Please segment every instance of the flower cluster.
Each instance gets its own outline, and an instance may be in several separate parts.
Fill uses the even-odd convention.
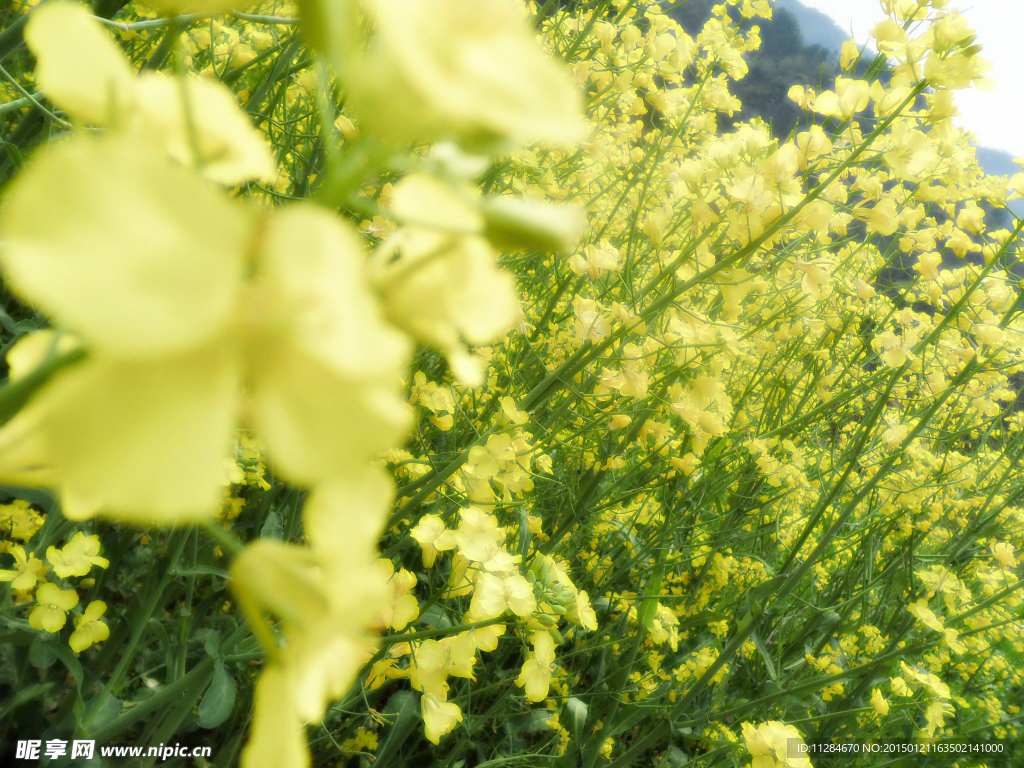
[[[352,225],[326,207],[307,202],[270,209],[238,199],[219,187],[273,180],[278,171],[270,150],[226,87],[208,79],[134,71],[107,32],[78,5],[51,2],[32,13],[25,31],[46,96],[78,126],[70,137],[39,154],[8,191],[2,214],[4,280],[22,298],[46,313],[58,331],[23,338],[8,357],[12,381],[27,379],[59,358],[56,370],[0,432],[0,473],[7,481],[53,488],[70,521],[102,517],[143,526],[209,521],[223,509],[225,464],[237,443],[252,456],[258,438],[276,475],[311,491],[302,511],[306,545],[261,539],[240,551],[231,568],[233,589],[268,659],[257,689],[253,734],[242,761],[245,766],[307,764],[303,723],[318,723],[372,653],[377,604],[389,590],[397,603],[382,624],[399,629],[409,621],[397,590],[404,571],[388,580],[373,560],[393,491],[373,460],[397,446],[411,421],[401,390],[413,338],[443,350],[460,380],[480,384],[484,370],[464,345],[488,343],[504,334],[518,313],[513,280],[496,267],[494,245],[569,244],[579,224],[541,203],[481,197],[459,165],[477,168],[485,156],[535,140],[570,142],[582,137],[585,126],[570,79],[536,45],[511,1],[447,2],[437,15],[424,15],[415,4],[379,0],[360,7],[373,29],[369,40],[319,40],[333,56],[365,130],[379,142],[447,141],[449,162],[429,161],[395,185],[391,210],[400,227],[370,255]],[[77,534],[61,551],[51,546],[45,554],[57,577],[83,576],[95,565],[106,567],[97,538]],[[30,626],[56,633],[79,600],[76,593],[45,582],[36,589]],[[95,601],[77,619],[70,643],[77,652],[107,636],[103,602]],[[23,594],[44,577],[46,565],[15,545],[16,570],[1,572]],[[481,594],[477,615],[490,618],[520,607],[500,584]],[[220,2],[158,2],[157,8],[175,13],[226,11]],[[511,560],[481,576],[532,591]],[[360,88],[372,78],[393,78],[386,109]],[[473,17],[454,56],[443,19]],[[468,558],[480,548],[464,536],[459,547]],[[314,3],[303,9],[314,16],[331,10]],[[437,703],[440,686],[423,684]],[[257,448],[254,481],[262,480]]]

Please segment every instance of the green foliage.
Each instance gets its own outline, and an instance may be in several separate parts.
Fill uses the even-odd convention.
[[[535,28],[583,89],[593,132],[579,147],[520,147],[480,164],[481,203],[452,170],[470,157],[389,149],[367,130],[284,4],[176,25],[115,3],[96,10],[117,20],[121,46],[137,68],[193,70],[227,84],[273,149],[281,176],[243,183],[236,192],[270,210],[310,197],[356,223],[375,264],[407,220],[395,212],[410,180],[430,175],[442,193],[418,198],[427,217],[446,215],[445,189],[471,199],[492,237],[502,194],[554,200],[586,209],[589,231],[568,254],[543,253],[565,230],[538,207],[499,222],[519,238],[500,263],[516,280],[523,315],[503,338],[472,351],[487,364],[483,387],[466,386],[451,349],[416,351],[404,393],[418,411],[409,440],[380,459],[398,485],[380,546],[389,591],[373,606],[381,642],[362,655],[358,683],[307,730],[315,766],[747,766],[807,766],[778,752],[788,737],[810,744],[956,740],[1012,746],[1023,734],[1024,421],[1017,407],[1024,349],[1018,255],[1022,222],[1005,209],[1024,181],[986,177],[938,99],[962,73],[910,78],[905,54],[841,67],[801,39],[792,15],[752,2],[664,4],[596,1],[533,5]],[[242,547],[303,544],[305,489],[287,481],[246,431],[235,442],[223,504],[215,522],[164,529],[65,520],[48,492],[0,485],[5,550],[45,558],[79,531],[97,536],[108,564],[63,579],[79,598],[61,635],[36,628],[31,590],[3,587],[0,740],[89,738],[103,744],[212,746],[211,766],[235,765],[249,734],[256,684],[281,621],[245,622],[229,569]],[[41,141],[64,134],[51,109],[19,104],[0,112],[10,178]],[[964,55],[968,81],[981,78],[966,42],[938,52],[928,29],[958,27],[935,8],[930,21],[899,19],[931,57]],[[32,92],[32,61],[13,41],[21,10],[1,11],[0,58],[20,85]],[[111,636],[76,655],[68,646],[73,620],[100,600]],[[3,350],[49,322],[4,291]],[[8,382],[0,406],[14,413],[66,359],[49,355],[35,378]],[[877,756],[813,756],[815,767],[880,765]],[[965,766],[1015,765],[975,753],[953,762]],[[309,595],[293,593],[297,614]]]

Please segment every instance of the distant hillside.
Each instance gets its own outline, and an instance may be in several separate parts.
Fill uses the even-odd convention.
[[[810,123],[814,117],[803,112],[787,96],[789,89],[796,84],[822,89],[831,87],[838,72],[838,52],[807,40],[802,33],[797,15],[780,6],[776,8],[772,18],[743,21],[745,25],[757,25],[760,29],[761,47],[747,57],[749,71],[746,77],[732,83],[731,88],[743,106],[735,121],[748,120],[755,117],[763,118],[771,127],[773,135],[784,139],[797,125]],[[690,0],[685,5],[675,6],[668,11],[692,36],[698,34],[710,16],[715,0]],[[730,121],[723,120],[726,127]]]
[[[827,15],[815,9],[807,7],[797,0],[776,0],[776,8],[784,9],[794,16],[799,26],[803,38],[808,44],[820,46],[838,54],[844,41],[850,38],[849,32],[843,30]]]
[[[988,175],[1004,176],[1012,176],[1023,171],[1021,167],[1013,161],[1012,155],[1003,151],[982,147],[976,147],[977,158],[985,171]],[[1008,207],[1018,216],[1024,216],[1024,200],[1019,199],[1010,202]]]
[[[796,21],[802,45],[815,46],[831,51],[837,57],[843,43],[851,35],[839,27],[830,17],[815,9],[805,6],[798,0],[776,0],[775,5],[777,9],[787,12]],[[1022,171],[1009,153],[984,147],[976,147],[979,162],[988,175],[1011,176]],[[1017,216],[1024,216],[1024,200],[1015,200],[1008,206]],[[867,41],[857,41],[861,44]]]
[[[1011,154],[1003,151],[982,147],[977,147],[976,152],[979,161],[989,175],[1003,175],[1012,176],[1022,171],[1021,167],[1014,162]]]

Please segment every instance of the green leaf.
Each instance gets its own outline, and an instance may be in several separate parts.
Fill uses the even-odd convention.
[[[551,719],[552,713],[549,709],[536,709],[517,719],[514,726],[516,732],[523,734],[535,733],[549,731],[550,729],[547,723]]]
[[[658,566],[653,572],[647,583],[644,596],[638,614],[638,623],[648,631],[652,628],[659,604],[658,597],[661,592],[661,587],[665,572],[665,566]]]
[[[113,722],[120,714],[123,708],[123,702],[106,692],[102,690],[95,698],[89,701],[85,709],[90,715],[87,721],[83,722],[83,728],[89,732]]]
[[[385,768],[389,760],[405,742],[408,735],[419,721],[417,695],[409,691],[398,691],[389,698],[383,713],[384,718],[392,723],[378,748],[374,762],[375,768]]]
[[[452,622],[443,607],[436,603],[424,611],[420,616],[421,622],[435,628],[444,628],[452,626]]]
[[[31,664],[38,669],[48,669],[56,660],[56,656],[53,650],[53,644],[46,635],[38,635],[30,644],[28,657]]]
[[[210,631],[204,642],[204,649],[208,656],[215,659],[220,658],[220,635],[215,632]]]
[[[175,575],[185,576],[194,575],[210,575],[225,579],[231,579],[228,572],[218,568],[210,566],[197,565],[193,567],[172,570],[171,573]]]
[[[582,733],[588,716],[588,706],[578,698],[573,697],[566,700],[566,709],[570,713],[571,717],[570,723],[572,735],[578,739]]]
[[[221,661],[217,661],[211,682],[204,697],[198,708],[198,723],[200,727],[211,729],[221,725],[229,716],[235,703],[236,691],[234,679]]]
[[[32,395],[58,371],[81,360],[85,357],[85,351],[81,349],[76,349],[60,355],[52,355],[31,372],[14,382],[7,382],[0,390],[0,424],[5,423],[16,414]]]
[[[765,664],[770,677],[774,681],[778,682],[778,673],[771,657],[759,634],[755,631],[751,636],[757,650]]]
[[[76,655],[72,652],[70,648],[55,642],[52,646],[52,651],[57,657],[67,668],[72,675],[75,681],[77,689],[80,691],[84,677],[82,667]]]
[[[260,538],[268,538],[280,540],[283,538],[283,520],[281,515],[277,511],[273,511],[268,514],[260,533]]]
[[[689,756],[677,747],[671,746],[666,753],[664,765],[668,768],[680,768],[689,762]]]

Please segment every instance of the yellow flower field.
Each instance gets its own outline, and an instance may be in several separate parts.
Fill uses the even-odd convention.
[[[259,768],[434,766],[814,768],[934,764],[993,768],[1024,764],[1014,745],[1024,739],[1024,474],[1022,222],[1007,206],[1024,195],[1024,176],[986,176],[956,117],[958,90],[992,85],[969,19],[945,0],[882,0],[870,45],[846,42],[834,77],[789,88],[793,131],[744,115],[737,95],[774,10],[769,0],[679,3],[638,0],[103,0],[45,0],[0,9],[0,339],[7,374],[0,395],[0,750],[55,765],[159,764]]]

